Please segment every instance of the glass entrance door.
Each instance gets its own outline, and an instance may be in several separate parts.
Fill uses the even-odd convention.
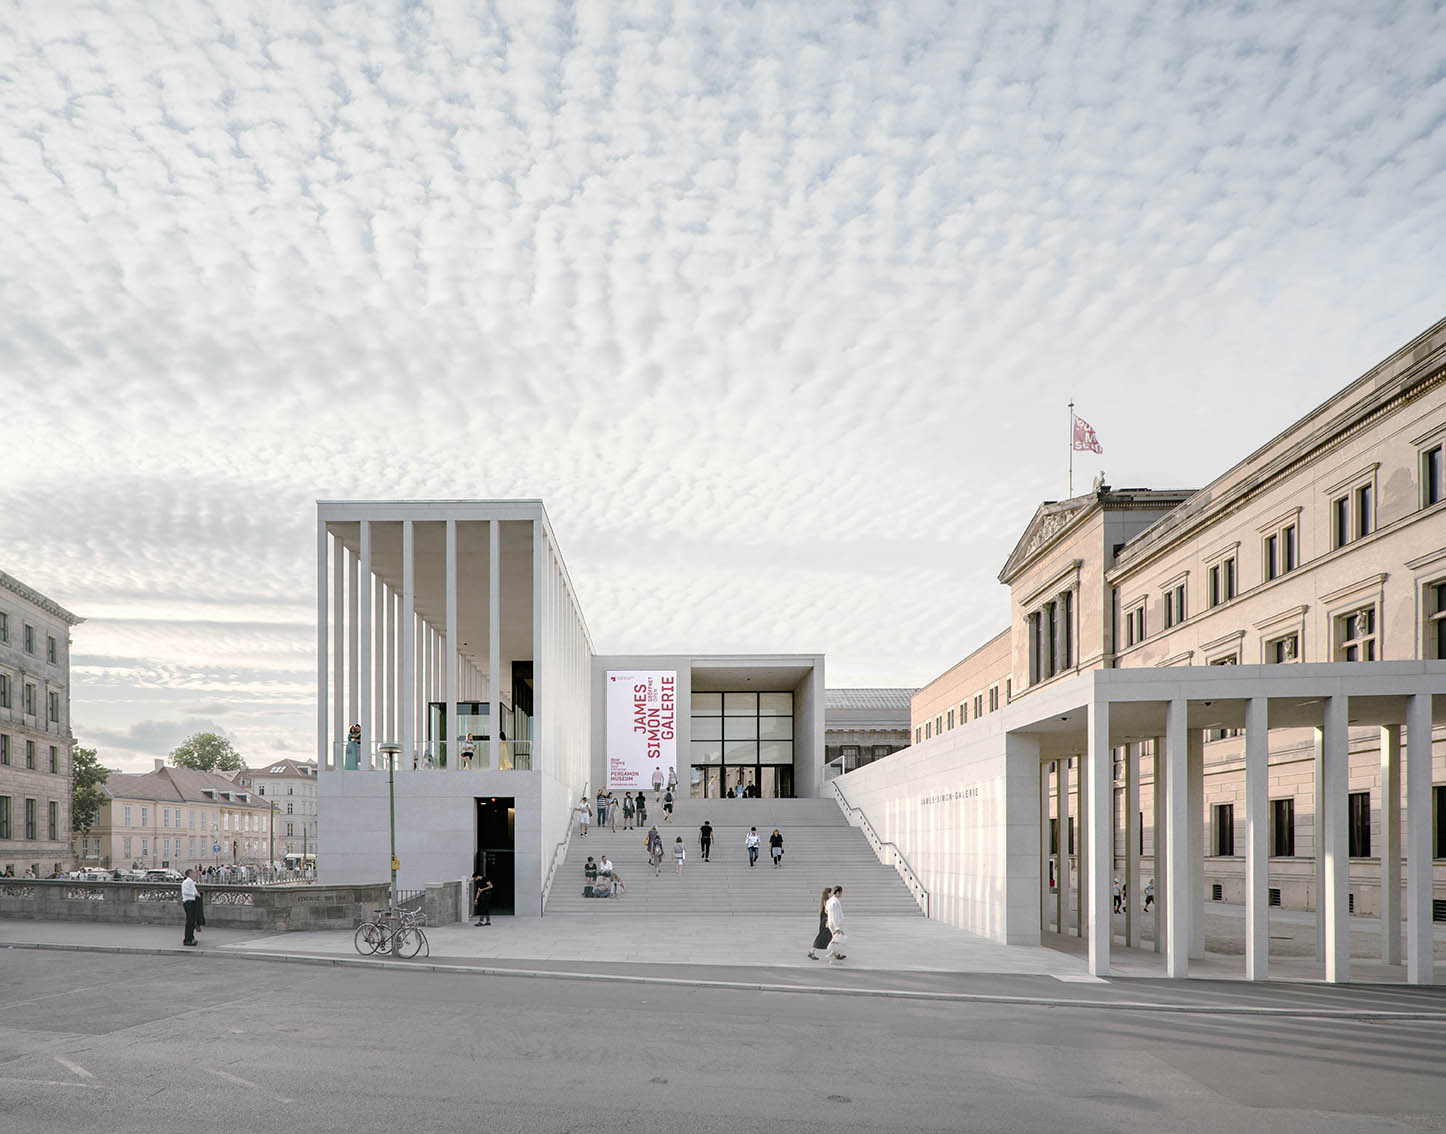
[[[691,770],[691,795],[695,798],[719,798],[722,793],[721,788],[721,769],[717,767],[694,766]]]

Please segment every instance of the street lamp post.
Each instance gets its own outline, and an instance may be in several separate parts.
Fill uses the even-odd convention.
[[[274,876],[275,870],[275,829],[276,803],[273,799],[270,803],[271,810],[270,825],[270,850],[268,866],[268,873]]]
[[[389,819],[390,831],[390,885],[389,908],[395,911],[398,907],[397,875],[399,864],[396,852],[396,835],[394,779],[395,759],[402,747],[394,741],[379,745],[379,751],[387,756],[388,766]],[[391,938],[393,955],[398,954],[399,934],[394,932]]]

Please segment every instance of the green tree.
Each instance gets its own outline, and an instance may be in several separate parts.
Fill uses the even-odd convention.
[[[193,735],[170,752],[170,761],[173,765],[197,770],[215,772],[229,772],[238,770],[243,766],[242,759],[228,739],[213,732],[202,732]]]
[[[72,799],[71,820],[72,830],[83,835],[87,834],[97,820],[104,797],[102,786],[108,778],[109,772],[99,763],[96,749],[77,746],[72,754]]]

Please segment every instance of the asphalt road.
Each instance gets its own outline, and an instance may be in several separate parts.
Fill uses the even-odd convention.
[[[1088,1007],[953,1002],[323,967],[190,955],[175,958],[11,950],[0,955],[0,1129],[11,1133],[144,1130],[310,1133],[314,1131],[621,1131],[716,1134],[786,1131],[1023,1131],[1164,1130],[1377,1131],[1446,1129],[1446,1017],[1364,1019],[1180,1013]],[[1402,1003],[1364,990],[1333,990],[1332,1009],[1355,1003],[1376,1011]],[[1037,977],[1038,992],[1071,996],[1076,989]],[[1139,986],[1117,990],[1121,1000],[1139,1000]],[[1446,1003],[1412,999],[1414,1013]]]

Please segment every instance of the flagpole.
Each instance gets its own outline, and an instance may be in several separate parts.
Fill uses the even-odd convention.
[[[1070,413],[1069,436],[1069,475],[1067,499],[1072,498],[1072,476],[1074,441],[1074,405],[1072,398],[1068,404]]]

